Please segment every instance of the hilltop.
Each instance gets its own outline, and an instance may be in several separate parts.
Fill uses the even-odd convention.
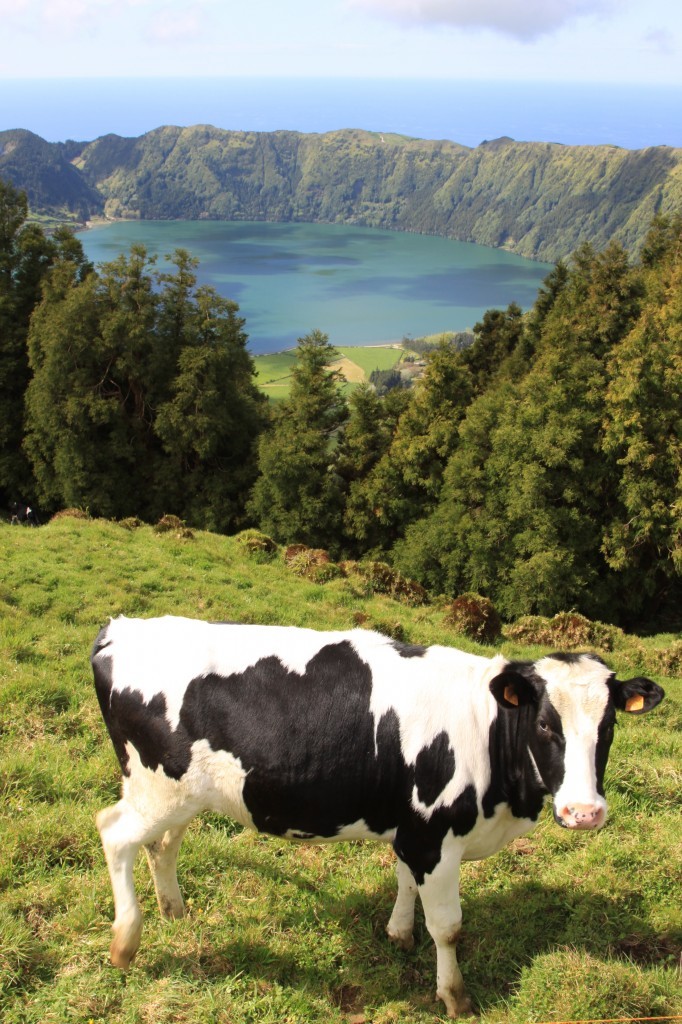
[[[0,132],[0,176],[26,191],[34,215],[82,222],[100,216],[111,218],[248,220],[344,223],[438,235],[512,251],[526,257],[552,262],[566,256],[587,240],[600,249],[614,239],[637,253],[654,215],[682,208],[682,150],[660,146],[632,152],[612,146],[566,146],[555,143],[517,142],[507,137],[485,142],[473,149],[448,141],[432,141],[354,129],[309,135],[290,131],[268,132],[228,131],[205,125],[185,128],[165,126],[133,139],[108,134],[90,142],[48,143],[26,130]]]

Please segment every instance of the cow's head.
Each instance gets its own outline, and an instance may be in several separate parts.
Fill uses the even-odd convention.
[[[607,809],[603,786],[604,773],[613,736],[616,710],[642,715],[657,705],[665,697],[662,688],[646,678],[635,678],[621,682],[595,654],[553,654],[533,663],[510,663],[490,683],[490,690],[500,706],[509,712],[521,713],[523,717],[523,739],[530,753],[534,770],[545,788],[553,797],[554,817],[558,824],[571,829],[591,829],[601,827],[606,819]]]

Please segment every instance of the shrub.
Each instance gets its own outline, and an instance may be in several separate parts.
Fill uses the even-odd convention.
[[[673,677],[678,676],[682,673],[682,641],[675,641],[670,647],[653,652],[648,659],[652,666],[651,671],[659,671],[663,674]]]
[[[167,514],[162,517],[153,528],[155,533],[164,533],[182,529],[185,525],[184,522],[175,515]]]
[[[358,562],[354,561],[345,561],[339,564],[344,575],[354,583],[360,592],[367,596],[374,594],[385,594],[394,599],[414,607],[423,605],[428,602],[428,594],[425,588],[417,582],[402,575],[385,563],[377,561]]]
[[[552,619],[539,616],[525,616],[504,631],[507,638],[524,644],[536,644],[559,647],[563,649],[574,649],[580,647],[597,647],[605,651],[613,651],[615,639],[623,632],[616,627],[599,622],[593,622],[575,611],[557,613]]]
[[[76,508],[74,507],[61,510],[52,516],[51,521],[58,520],[64,518],[71,518],[84,520],[88,520],[92,517],[87,509]]]
[[[172,533],[179,539],[193,539],[194,534],[178,516],[168,514],[163,516],[153,528],[154,531],[159,534]]]
[[[143,521],[136,516],[124,518],[118,521],[118,525],[123,528],[131,531],[139,528],[144,525]]]
[[[397,621],[382,620],[378,620],[372,623],[372,629],[399,642],[404,642],[406,638],[405,630],[403,624]]]
[[[236,535],[237,542],[256,560],[260,562],[266,562],[272,560],[278,550],[278,546],[272,538],[256,529],[247,529]]]
[[[285,552],[285,560],[289,568],[297,575],[316,583],[325,583],[344,575],[343,570],[336,564],[332,562],[327,550],[310,548],[303,545],[290,545]]]
[[[447,625],[454,627],[457,631],[477,641],[490,644],[495,642],[501,637],[501,620],[492,602],[487,598],[475,593],[469,592],[456,598],[451,604],[445,619]]]

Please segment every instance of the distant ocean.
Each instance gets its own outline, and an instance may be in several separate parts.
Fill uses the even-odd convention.
[[[107,133],[134,137],[162,125],[212,124],[223,129],[266,131],[282,129],[319,133],[342,128],[357,128],[429,139],[448,139],[472,147],[485,140],[507,135],[519,141],[547,141],[572,145],[609,144],[633,150],[659,144],[682,148],[682,86],[500,82],[488,81],[265,78],[175,79],[0,79],[0,129],[27,128],[49,141],[90,140]]]

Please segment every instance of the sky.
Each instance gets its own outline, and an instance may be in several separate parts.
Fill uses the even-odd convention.
[[[0,0],[0,78],[65,77],[136,77],[275,76],[415,78],[682,84],[682,4],[677,0]]]

